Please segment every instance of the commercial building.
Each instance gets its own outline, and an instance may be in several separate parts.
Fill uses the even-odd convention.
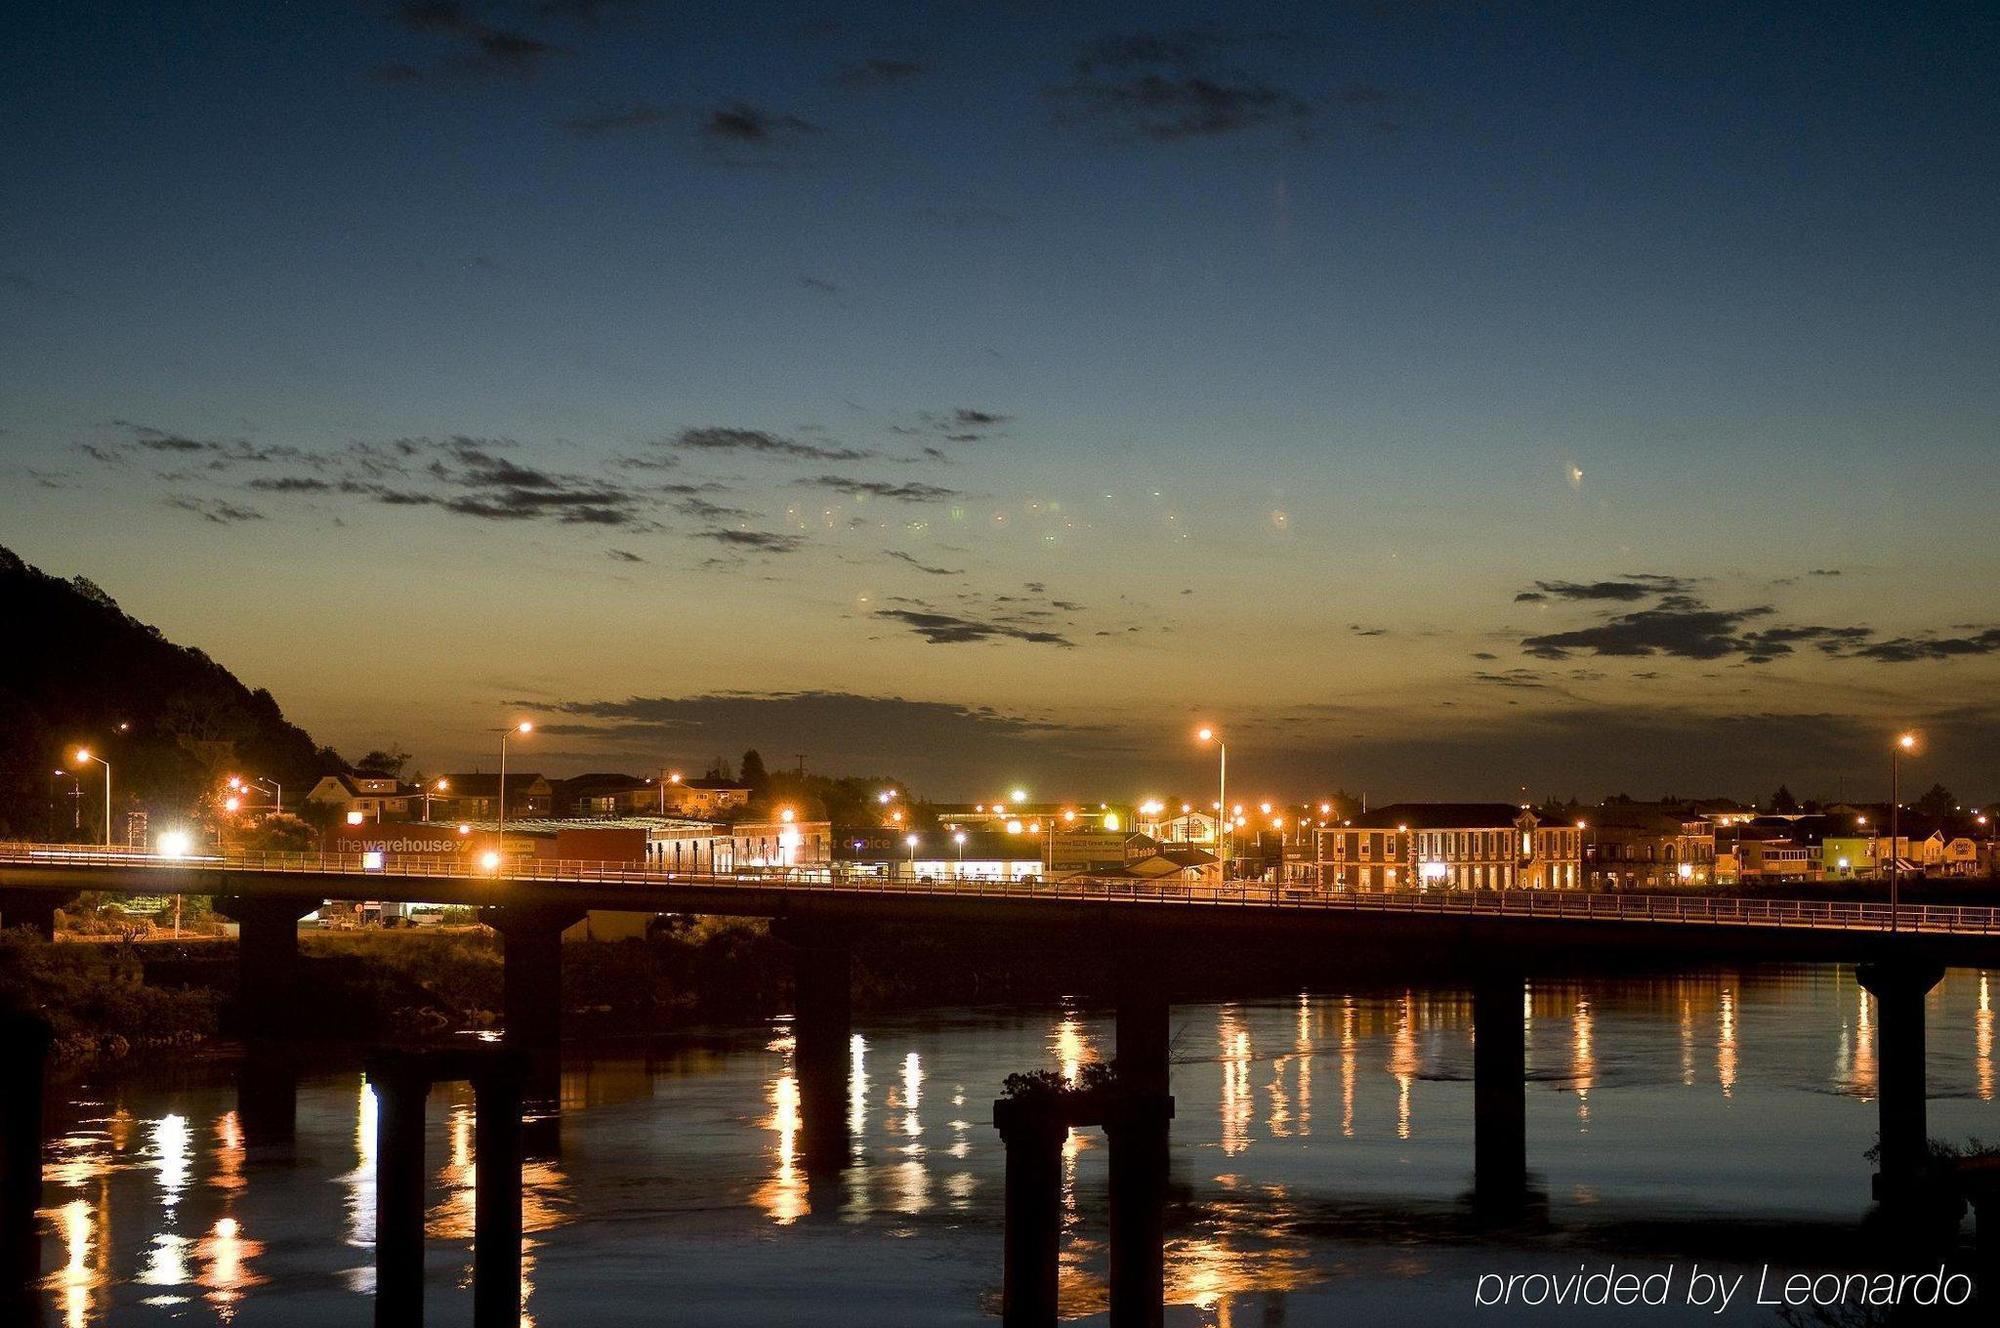
[[[1713,882],[1716,831],[1712,820],[1673,804],[1615,800],[1604,804],[1585,816],[1583,837],[1585,888],[1598,891],[1643,890],[1705,886]]]
[[[1330,890],[1366,892],[1449,889],[1575,889],[1580,885],[1583,828],[1573,823],[1546,823],[1534,810],[1505,803],[1397,803],[1315,832],[1319,887]]]

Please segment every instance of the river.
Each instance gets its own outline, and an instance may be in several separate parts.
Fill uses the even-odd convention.
[[[1426,1324],[1470,1315],[1483,1322],[1715,1322],[1680,1296],[1690,1272],[1864,1267],[1877,1050],[1871,1002],[1846,968],[1698,971],[1677,977],[1536,984],[1523,1006],[1528,1025],[1528,1159],[1544,1201],[1526,1221],[1495,1230],[1469,1217],[1473,1122],[1470,997],[1458,992],[1390,989],[1175,1007],[1167,1322],[1179,1325]],[[563,1071],[560,1149],[528,1161],[525,1325],[971,1325],[998,1314],[1002,1154],[990,1107],[1005,1074],[1111,1054],[1110,1011],[1070,1007],[930,1011],[857,1018],[848,1106],[855,1164],[809,1185],[799,1147],[798,1095],[787,1022],[690,1034],[632,1049],[572,1053]],[[59,1084],[43,1223],[49,1324],[353,1325],[368,1322],[372,1266],[374,1110],[354,1057],[327,1052],[300,1079],[294,1144],[267,1150],[246,1137],[230,1058],[210,1055],[106,1069]],[[1931,1134],[1998,1139],[1993,979],[1956,969],[1929,997]],[[429,1304],[436,1322],[470,1322],[471,1102],[463,1086],[440,1086],[430,1104]],[[1064,1316],[1101,1321],[1105,1308],[1106,1168],[1101,1134],[1077,1131],[1065,1151]],[[1644,1276],[1671,1270],[1675,1304],[1624,1311],[1474,1306],[1482,1273],[1599,1271],[1612,1265]],[[1772,1311],[1738,1303],[1730,1323],[1776,1322]]]

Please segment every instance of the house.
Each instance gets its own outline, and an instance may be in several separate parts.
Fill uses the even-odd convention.
[[[654,780],[620,773],[591,773],[551,782],[554,815],[565,817],[611,817],[652,812],[664,814],[663,786]]]
[[[333,809],[336,820],[346,822],[373,822],[408,820],[414,803],[421,799],[421,790],[392,776],[376,774],[330,774],[322,777],[308,792],[305,801],[308,806]]]
[[[1582,825],[1549,822],[1530,809],[1506,803],[1397,803],[1314,832],[1321,889],[1370,892],[1442,889],[1576,889],[1581,883]]]
[[[497,819],[500,814],[499,797],[499,776],[475,772],[445,775],[439,782],[440,790],[430,796],[433,819],[472,821]],[[506,775],[506,814],[508,818],[551,815],[553,807],[554,786],[542,774],[530,772]]]
[[[722,779],[704,778],[678,781],[669,776],[665,799],[667,815],[697,819],[712,819],[725,816],[733,810],[748,806],[755,791],[749,786]]]

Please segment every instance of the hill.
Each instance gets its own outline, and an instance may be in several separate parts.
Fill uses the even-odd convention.
[[[0,652],[0,837],[102,838],[102,768],[92,765],[83,774],[82,831],[72,830],[71,785],[53,774],[80,744],[101,752],[114,765],[114,827],[122,839],[124,811],[145,807],[156,819],[187,810],[213,781],[231,772],[277,779],[300,794],[322,772],[347,768],[340,758],[286,718],[269,691],[249,688],[200,650],[173,644],[156,629],[127,615],[108,594],[85,578],[53,578],[0,547],[0,620],[11,624],[13,645]]]

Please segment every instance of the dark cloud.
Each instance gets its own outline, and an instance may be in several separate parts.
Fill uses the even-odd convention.
[[[1516,602],[1542,602],[1551,600],[1635,602],[1658,595],[1687,593],[1693,584],[1688,579],[1654,574],[1628,574],[1620,579],[1583,583],[1564,581],[1536,581],[1534,590],[1522,592],[1515,597]]]
[[[170,496],[162,500],[166,506],[198,515],[208,522],[225,525],[265,519],[263,513],[223,500],[182,496]]]
[[[1857,645],[1843,652],[1849,657],[1893,664],[1993,654],[2000,651],[2000,628],[1989,628],[1972,635],[1955,637],[1900,637]]]
[[[960,644],[1012,639],[1031,643],[1073,648],[1074,642],[1057,632],[1024,626],[995,619],[977,619],[925,609],[886,608],[877,610],[875,616],[900,622],[931,644]]]
[[[920,482],[894,482],[852,479],[838,476],[823,475],[806,482],[811,485],[858,497],[875,497],[904,502],[925,502],[942,500],[958,496],[958,491]]]
[[[1047,90],[1061,124],[1097,124],[1130,137],[1159,142],[1228,134],[1272,126],[1287,126],[1302,132],[1312,120],[1313,108],[1308,99],[1231,64],[1248,46],[1266,44],[1273,35],[1237,36],[1215,30],[1111,35],[1088,43],[1074,64],[1068,80]]]
[[[286,494],[305,493],[323,493],[335,490],[336,486],[329,481],[309,476],[253,477],[245,486],[250,489],[265,492]]]
[[[689,494],[676,499],[673,505],[675,510],[685,515],[696,517],[706,521],[737,520],[747,519],[756,514],[747,510],[712,502],[696,494]]]
[[[795,140],[819,132],[814,125],[796,116],[771,113],[751,104],[739,101],[711,111],[702,123],[702,132],[712,138],[738,144],[765,145]]]
[[[626,550],[612,548],[607,551],[607,555],[614,560],[625,563],[643,563],[648,561],[641,556]]]
[[[672,447],[694,451],[735,451],[811,460],[840,462],[866,459],[876,455],[872,451],[840,447],[829,447],[802,442],[765,431],[730,427],[700,427],[684,429],[669,442]]]
[[[378,71],[385,82],[412,83],[495,75],[526,76],[548,57],[569,54],[564,47],[518,28],[503,26],[492,20],[508,12],[501,4],[463,4],[455,0],[409,0],[394,11],[399,25],[408,32],[451,44],[452,53],[426,64],[395,62]]]
[[[1540,671],[1523,668],[1515,668],[1503,671],[1476,671],[1471,675],[1474,682],[1518,689],[1545,689],[1549,685]]]
[[[859,91],[895,86],[909,82],[924,72],[924,66],[915,61],[889,58],[871,58],[844,67],[835,79],[842,87]]]
[[[798,551],[805,543],[804,536],[752,530],[719,528],[696,533],[696,537],[735,547],[770,553],[790,553]]]
[[[681,117],[671,110],[649,103],[634,103],[623,108],[559,121],[559,127],[567,132],[582,138],[592,138],[621,133],[647,131],[670,123]]]
[[[800,284],[806,288],[824,294],[838,294],[842,289],[839,285],[831,281],[809,275],[802,275],[799,279]]]
[[[895,550],[884,550],[885,556],[907,563],[918,570],[930,575],[945,576],[963,575],[965,569],[953,569],[937,566],[928,565],[909,553]]]
[[[1812,644],[1828,655],[1847,652],[1873,634],[1869,628],[1810,625],[1775,625],[1753,629],[1750,625],[1777,612],[1768,604],[1733,610],[1716,609],[1689,595],[1667,595],[1652,607],[1614,616],[1590,627],[1526,637],[1521,644],[1528,655],[1549,660],[1567,659],[1576,653],[1612,657],[1662,656],[1707,661],[1736,657],[1748,663],[1764,663],[1793,652],[1796,645]]]

